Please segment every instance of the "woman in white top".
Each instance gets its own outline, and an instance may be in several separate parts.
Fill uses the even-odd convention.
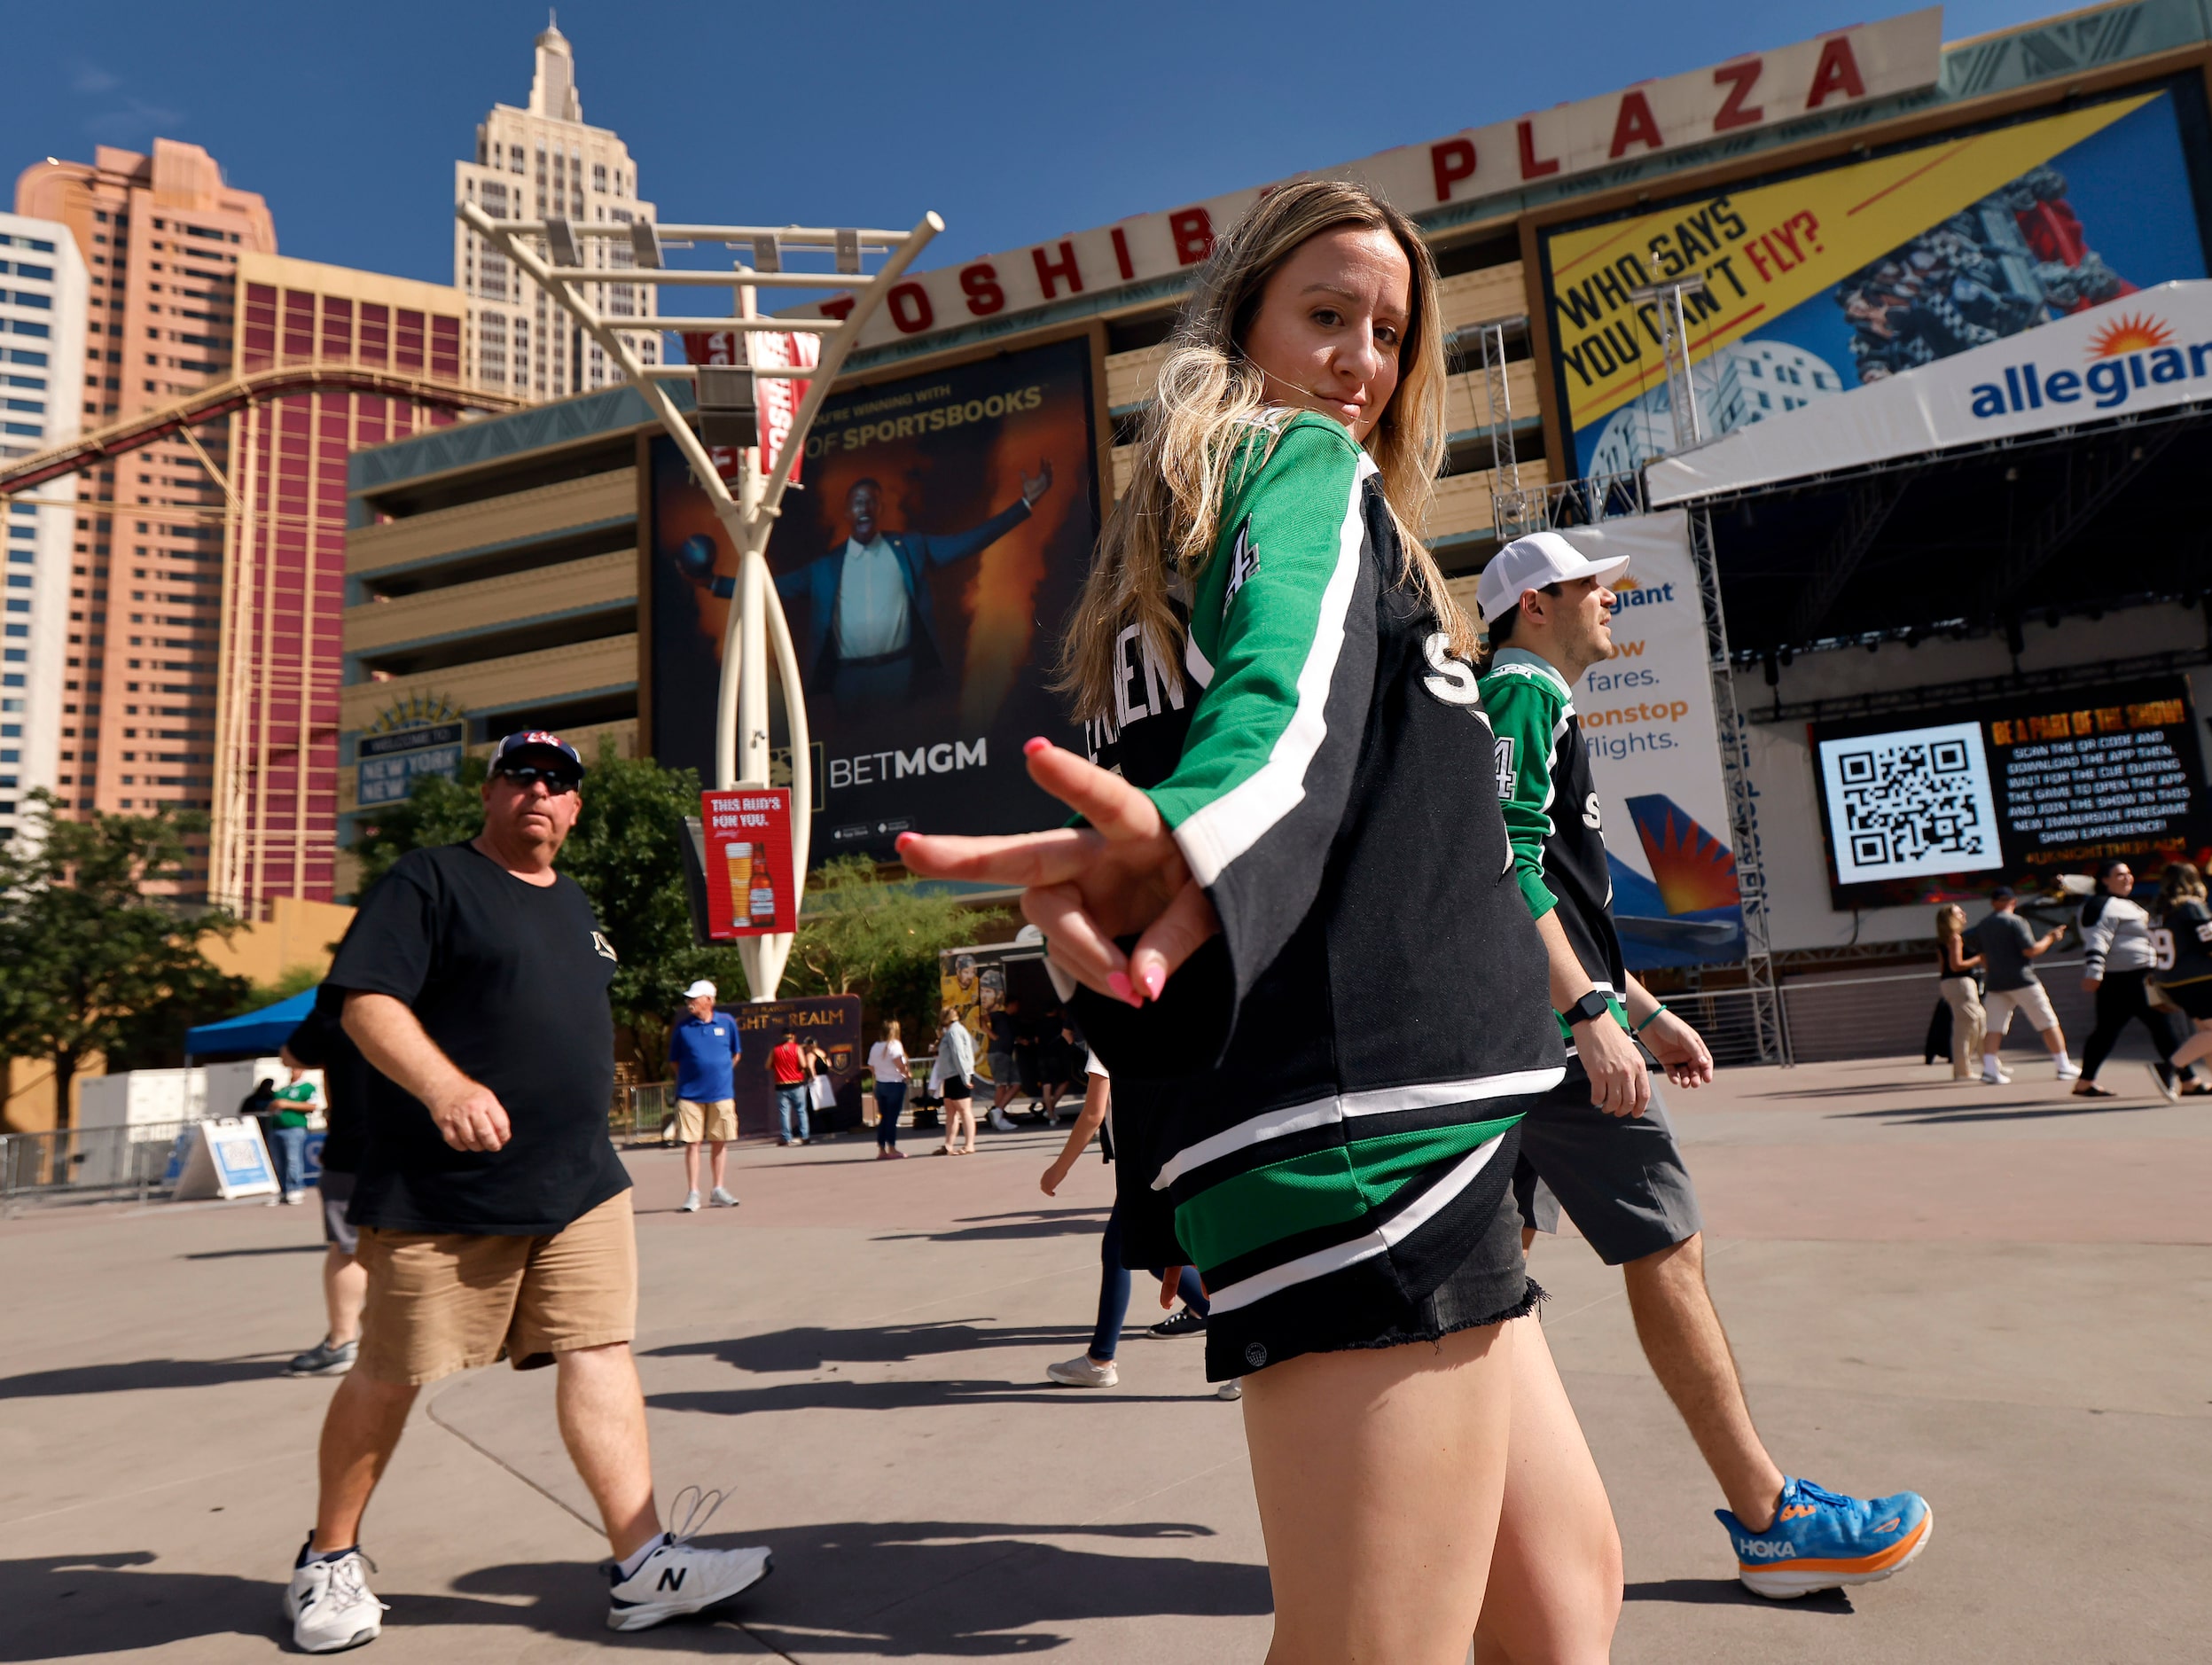
[[[900,1159],[903,1154],[897,1147],[897,1131],[911,1074],[907,1056],[901,1039],[901,1024],[895,1020],[886,1022],[880,1040],[870,1050],[867,1062],[873,1079],[879,1114],[877,1126],[878,1160]]]
[[[973,1153],[976,1129],[972,1097],[972,1080],[974,1060],[973,1039],[953,1007],[946,1006],[941,1013],[941,1036],[931,1078],[932,1090],[943,1098],[946,1136],[941,1154]],[[965,1147],[955,1148],[964,1126],[965,1134]]]
[[[2095,1027],[2083,1049],[2082,1077],[2072,1091],[2077,1097],[2112,1098],[2115,1093],[2098,1082],[2099,1072],[2130,1020],[2141,1021],[2160,1058],[2149,1067],[2158,1090],[2171,1101],[2179,1098],[2178,1079],[2167,1059],[2175,1049],[2175,1040],[2162,1019],[2149,1004],[2146,983],[2157,960],[2147,911],[2130,898],[2136,879],[2125,860],[2107,861],[2098,875],[2099,892],[2083,905],[2079,920],[2084,951],[2084,988],[2095,998]]]

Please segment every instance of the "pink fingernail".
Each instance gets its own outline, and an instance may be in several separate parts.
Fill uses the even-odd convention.
[[[1023,749],[1026,756],[1036,756],[1040,751],[1050,749],[1052,744],[1049,739],[1043,737],[1035,737],[1024,743]]]
[[[1149,997],[1157,1000],[1164,985],[1165,974],[1163,968],[1156,964],[1147,967],[1139,979]]]
[[[1109,989],[1116,997],[1133,1006],[1141,1004],[1127,975],[1120,971],[1110,974],[1107,980]]]

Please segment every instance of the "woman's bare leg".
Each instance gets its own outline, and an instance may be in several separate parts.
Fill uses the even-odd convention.
[[[2194,1031],[2172,1057],[2171,1064],[2177,1070],[2183,1070],[2212,1054],[2212,1021],[2193,1020]]]
[[[1622,1598],[1622,1552],[1609,1502],[1536,1317],[1512,1321],[1511,1432],[1503,1506],[1473,1653],[1476,1665],[1601,1665],[1607,1660]]]
[[[1495,1325],[1457,1333],[1440,1342],[1308,1355],[1244,1378],[1244,1414],[1274,1597],[1275,1628],[1267,1665],[1462,1665],[1480,1612],[1505,1478],[1512,1385],[1513,1325]]]

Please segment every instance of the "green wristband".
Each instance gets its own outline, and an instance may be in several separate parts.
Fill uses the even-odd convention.
[[[1634,1027],[1632,1033],[1639,1034],[1662,1013],[1669,1010],[1662,1003],[1656,1004],[1653,1011]]]

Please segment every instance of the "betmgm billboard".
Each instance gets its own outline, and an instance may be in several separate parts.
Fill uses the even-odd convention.
[[[786,495],[766,556],[796,647],[812,742],[815,863],[848,853],[890,860],[899,833],[911,829],[976,834],[1036,830],[1064,820],[1064,809],[1029,782],[1020,747],[1032,735],[1079,744],[1051,686],[1062,625],[1082,582],[1105,513],[1101,333],[1090,330],[1015,352],[990,352],[920,374],[840,389],[826,402],[808,438],[801,487]],[[736,552],[675,444],[661,435],[648,445],[646,602],[651,634],[646,718],[654,757],[711,778],[718,687]],[[770,724],[783,731],[780,695]]]
[[[1661,340],[1661,303],[1633,297],[1636,288],[1696,275],[1706,289],[1683,304],[1701,435],[1708,439],[2166,281],[2208,275],[2202,228],[2212,138],[2200,84],[2183,77],[2064,111],[1899,145],[1864,159],[1739,183],[1724,191],[1553,229],[1538,238],[1558,400],[1578,475],[1624,474],[1677,447]]]

